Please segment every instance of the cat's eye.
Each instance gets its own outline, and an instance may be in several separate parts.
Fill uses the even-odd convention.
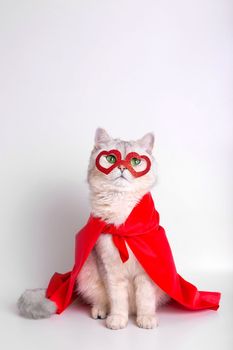
[[[113,155],[110,155],[106,156],[107,161],[112,164],[114,164],[116,161],[116,157]]]
[[[136,159],[135,157],[131,159],[131,164],[132,166],[136,166],[140,164],[141,162],[141,160],[137,158]]]

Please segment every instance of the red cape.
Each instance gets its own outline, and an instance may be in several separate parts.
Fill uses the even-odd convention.
[[[198,291],[196,287],[182,278],[177,272],[170,247],[164,229],[159,224],[159,215],[155,208],[151,194],[147,193],[133,209],[124,224],[118,226],[110,225],[96,217],[91,215],[87,223],[76,236],[75,255],[75,262],[73,270],[64,274],[56,273],[52,277],[48,286],[46,296],[51,300],[55,302],[57,306],[57,314],[61,314],[75,298],[75,283],[78,274],[95,244],[98,238],[102,234],[111,234],[114,242],[119,251],[122,261],[125,262],[128,258],[128,252],[125,242],[130,248],[139,262],[150,277],[157,285],[173,299],[188,309],[193,310],[210,309],[217,310],[219,306],[219,302],[221,294],[217,292]]]

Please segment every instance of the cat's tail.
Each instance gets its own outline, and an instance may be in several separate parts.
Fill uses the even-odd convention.
[[[17,304],[20,315],[24,317],[33,319],[48,318],[52,315],[56,313],[57,307],[55,303],[47,298],[46,297],[45,295],[46,289],[27,289],[20,297],[18,300]]]

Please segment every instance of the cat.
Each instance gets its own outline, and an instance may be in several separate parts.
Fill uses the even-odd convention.
[[[76,289],[77,294],[87,303],[91,305],[91,316],[95,319],[106,318],[106,326],[111,329],[120,329],[126,327],[129,315],[136,315],[136,322],[139,327],[149,329],[154,328],[158,323],[156,310],[159,305],[166,303],[169,299],[168,295],[164,292],[151,280],[128,247],[129,258],[126,262],[122,263],[119,253],[112,240],[112,235],[102,234],[98,239],[92,251],[81,270],[77,278]],[[90,190],[90,199],[92,214],[110,224],[118,226],[125,222],[132,210],[142,197],[152,189],[156,182],[155,160],[152,154],[154,143],[154,137],[152,133],[148,133],[140,139],[135,141],[123,141],[119,139],[113,139],[103,128],[97,128],[95,136],[95,143],[90,158],[87,178]],[[142,176],[136,177],[123,165],[117,166],[108,174],[101,172],[96,166],[96,157],[104,150],[108,151],[113,149],[120,151],[123,157],[132,152],[145,155],[150,159],[152,166],[148,172]],[[34,290],[26,290],[18,300],[18,306],[21,316],[32,318],[42,318],[49,317],[56,312],[56,306],[53,302],[45,298],[45,289],[36,289]],[[101,165],[106,168],[110,167],[116,160],[113,155],[100,157]],[[136,171],[143,171],[146,167],[143,159],[134,158],[132,166]]]

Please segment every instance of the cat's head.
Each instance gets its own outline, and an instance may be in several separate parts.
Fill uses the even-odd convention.
[[[140,139],[135,141],[124,141],[110,137],[104,129],[98,128],[95,135],[95,143],[91,154],[88,171],[88,181],[90,188],[96,192],[108,191],[121,192],[130,192],[141,191],[146,192],[150,190],[156,182],[155,162],[152,153],[154,142],[154,137],[152,133],[148,133]]]

